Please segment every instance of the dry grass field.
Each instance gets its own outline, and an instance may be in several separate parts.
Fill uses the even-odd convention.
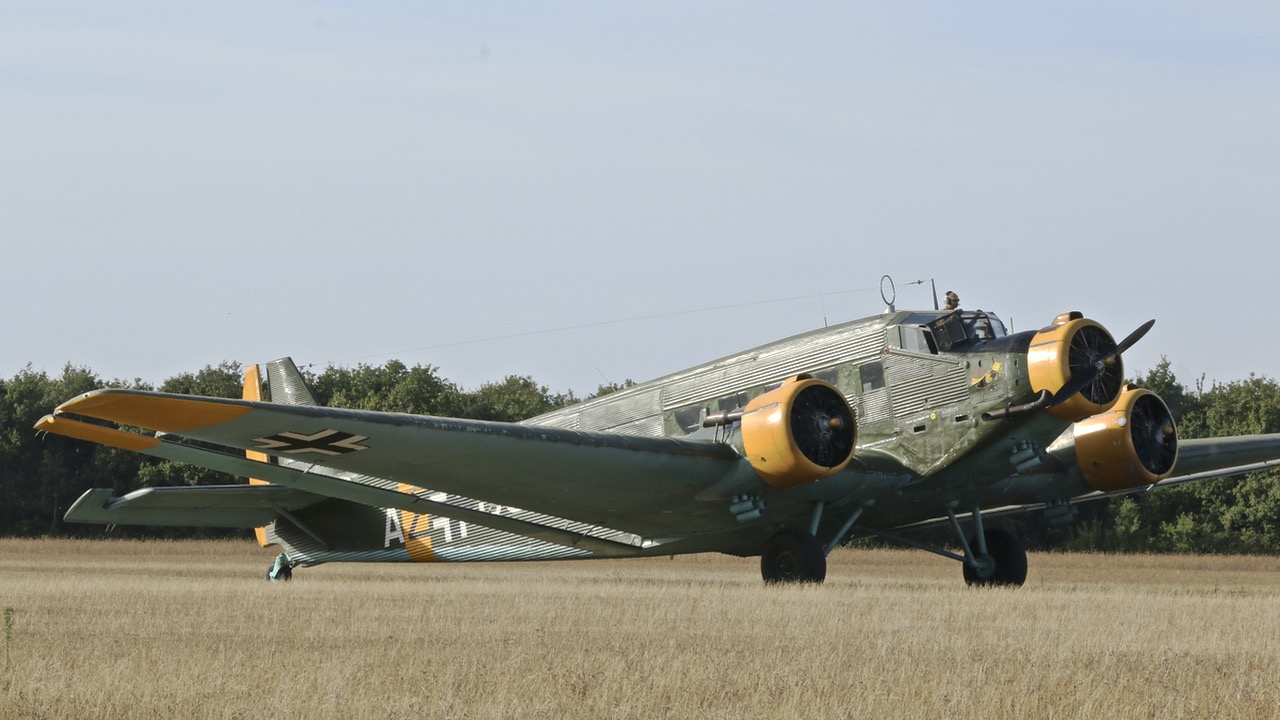
[[[291,584],[260,580],[274,553],[247,542],[112,542],[0,540],[0,607],[13,608],[0,688],[0,718],[249,718],[253,717],[600,718],[944,718],[1274,718],[1280,716],[1280,558],[1032,555],[1029,583],[1018,590],[965,588],[957,564],[919,551],[837,551],[825,585],[814,587],[763,587],[756,561],[715,556],[544,564],[389,566],[334,565],[298,570]]]

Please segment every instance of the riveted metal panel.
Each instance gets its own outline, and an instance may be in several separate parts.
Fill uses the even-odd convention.
[[[888,384],[891,389],[893,412],[898,417],[919,412],[923,410],[960,402],[966,398],[968,393],[967,376],[963,363],[952,360],[945,361],[893,353],[886,357],[885,365]]]
[[[717,360],[691,369],[663,377],[642,386],[587,401],[528,420],[526,424],[589,430],[604,430],[646,435],[663,435],[663,413],[732,396],[744,391],[760,390],[800,373],[816,373],[850,363],[860,363],[881,357],[884,347],[884,329],[897,315],[885,315],[812,331]],[[873,398],[869,408],[869,418],[878,418],[888,402]]]
[[[853,325],[797,336],[670,377],[663,396],[663,407],[669,410],[751,388],[763,387],[802,372],[815,372],[849,362],[877,357],[883,346],[883,323],[876,322],[868,325]]]
[[[661,409],[659,388],[652,388],[639,393],[618,393],[602,398],[601,402],[592,403],[583,407],[579,416],[577,429],[592,431],[612,431],[626,432],[622,429],[638,421],[650,418],[660,418]]]
[[[854,406],[860,408],[857,420],[860,425],[872,423],[892,417],[892,411],[887,388],[880,388],[865,393],[858,398],[858,404]]]

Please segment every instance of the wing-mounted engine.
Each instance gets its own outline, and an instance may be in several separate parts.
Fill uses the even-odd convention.
[[[1174,468],[1177,457],[1177,432],[1171,413],[1161,398],[1153,392],[1127,385],[1110,410],[1076,423],[1074,427],[1074,438],[1077,461],[1087,483],[1096,490],[1108,492],[1152,484],[1168,476]]]
[[[1055,401],[1049,408],[1050,413],[1063,420],[1078,421],[1108,410],[1115,404],[1123,384],[1123,367],[1119,354],[1121,350],[1109,332],[1097,322],[1086,319],[1078,311],[1058,316],[1052,325],[1035,334],[1028,349],[1027,364],[1028,378],[1034,392],[1046,391],[1056,395],[1070,386],[1079,385],[1078,391]]]
[[[838,389],[825,382],[803,374],[786,381],[778,388],[754,398],[741,412],[741,437],[743,454],[766,483],[776,488],[785,489],[813,482],[839,472],[851,461],[856,443],[856,423],[852,409]]]

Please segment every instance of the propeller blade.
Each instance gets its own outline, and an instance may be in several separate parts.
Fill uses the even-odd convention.
[[[1118,344],[1116,349],[1112,355],[1119,356],[1142,338],[1154,325],[1156,319],[1151,319],[1135,330],[1122,341]]]
[[[1081,391],[1098,377],[1100,371],[1096,366],[1092,366],[1086,371],[1078,372],[1056,393],[1046,407],[1054,407],[1063,403]]]

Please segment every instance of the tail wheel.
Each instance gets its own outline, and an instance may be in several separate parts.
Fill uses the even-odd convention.
[[[773,536],[765,546],[761,559],[761,573],[765,583],[821,583],[826,577],[826,556],[823,548],[813,535],[804,529],[790,527],[782,530]]]
[[[1021,542],[1009,531],[999,528],[990,528],[983,531],[988,554],[976,558],[980,567],[976,568],[967,561],[963,564],[963,573],[966,584],[973,586],[1020,586],[1024,584],[1027,572],[1027,557]],[[976,551],[978,546],[975,538],[971,538],[968,545]]]

